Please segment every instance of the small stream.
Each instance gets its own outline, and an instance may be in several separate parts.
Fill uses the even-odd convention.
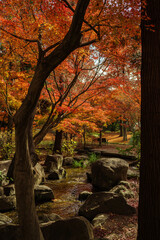
[[[54,199],[52,201],[37,205],[36,208],[38,215],[40,215],[43,213],[47,214],[54,213],[55,213],[64,218],[72,217],[77,215],[80,207],[83,204],[78,200],[79,194],[83,191],[92,191],[92,185],[89,183],[87,183],[86,171],[87,173],[88,169],[80,168],[69,168],[65,167],[66,171],[66,177],[65,179],[57,180],[47,180],[45,184],[45,185],[49,186],[53,191],[54,195]],[[16,211],[12,211],[5,214],[7,215],[12,219],[14,219],[13,222],[16,223],[18,222],[18,218],[17,213]]]
[[[55,199],[54,198],[52,202],[45,203],[38,206],[37,207],[37,212],[40,213],[55,213],[59,215],[64,218],[65,218],[77,215],[79,209],[82,203],[78,200],[79,193],[83,191],[91,191],[92,189],[92,185],[86,181],[86,175],[87,169],[79,168],[65,168],[67,173],[67,175],[65,179],[52,181],[52,180],[47,181],[45,185],[49,186],[53,191]]]

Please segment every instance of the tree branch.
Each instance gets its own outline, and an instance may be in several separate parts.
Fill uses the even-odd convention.
[[[40,42],[36,39],[31,39],[25,38],[18,36],[15,34],[11,33],[4,29],[0,27],[0,31],[1,30],[14,37],[21,40],[28,42],[33,42],[37,43]]]
[[[89,24],[84,18],[83,22],[87,24],[90,28],[91,29],[97,34],[98,37],[99,33],[91,24]],[[74,14],[75,11],[70,4],[69,4],[67,0],[61,0],[66,4],[66,8],[67,6]]]
[[[82,47],[90,45],[98,41],[97,39],[93,39],[93,40],[87,42],[83,42],[85,43],[80,44],[80,47]]]
[[[54,48],[59,45],[62,41],[61,39],[60,41],[59,41],[56,43],[48,47],[44,50],[44,54],[48,52],[50,50]]]

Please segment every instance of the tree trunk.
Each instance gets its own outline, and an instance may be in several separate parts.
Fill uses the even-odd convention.
[[[54,143],[53,154],[56,153],[62,154],[62,148],[61,150],[62,146],[62,141],[63,131],[62,130],[60,131],[56,130],[55,141]]]
[[[83,146],[85,150],[86,147],[86,130],[84,125],[83,132]]]
[[[141,24],[142,28],[142,67],[141,71],[142,83],[142,97],[141,120],[141,152],[140,175],[140,184],[139,203],[138,226],[138,240],[156,240],[160,239],[160,1],[156,0],[146,0],[146,5],[142,5],[142,20]],[[149,19],[147,21],[146,15]],[[146,9],[143,7],[146,6]]]
[[[33,122],[35,114],[36,113],[33,113],[31,118],[30,119],[28,126],[28,146],[31,159],[32,165],[33,166],[37,165],[36,164],[39,160],[38,156],[35,152],[35,145],[33,139],[33,132],[32,134],[33,126]],[[16,153],[15,153],[11,163],[8,170],[7,175],[7,176],[9,179],[13,179],[14,181],[14,176],[13,171],[14,173],[15,159]],[[9,181],[12,182],[12,180]]]
[[[122,137],[123,135],[123,122],[124,121],[120,120],[120,135],[118,136]]]
[[[100,130],[99,139],[99,146],[102,146],[102,130]]]
[[[16,193],[17,207],[19,219],[19,221],[21,228],[21,239],[26,240],[30,239],[31,240],[44,240],[40,229],[37,215],[35,210],[34,189],[34,185],[32,167],[28,144],[28,133],[27,128],[24,128],[24,127],[20,125],[15,127],[16,143],[16,158],[14,170],[14,177]]]
[[[123,129],[123,141],[127,141],[127,128],[124,124]],[[126,122],[125,123],[126,125]]]
[[[17,206],[18,213],[21,232],[21,239],[26,240],[44,240],[39,225],[38,219],[36,213],[34,195],[34,185],[32,167],[30,154],[29,147],[29,124],[36,107],[39,98],[44,85],[45,81],[51,72],[73,51],[80,46],[81,33],[81,29],[84,18],[85,12],[88,6],[90,0],[79,0],[77,4],[70,28],[68,32],[60,44],[50,53],[46,56],[42,50],[39,51],[39,57],[38,61],[33,78],[29,87],[28,92],[21,106],[16,113],[14,117],[15,129],[16,151],[14,174],[15,185]]]
[[[35,144],[33,138],[33,124],[35,113],[37,111],[34,111],[31,116],[30,120],[28,124],[28,143],[29,151],[31,159],[31,162],[33,167],[35,166],[38,161],[39,163],[39,158],[35,151]]]

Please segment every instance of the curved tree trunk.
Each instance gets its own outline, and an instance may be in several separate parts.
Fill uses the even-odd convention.
[[[21,227],[21,239],[26,240],[30,239],[31,240],[44,240],[40,229],[37,215],[35,210],[34,191],[34,183],[33,178],[32,165],[29,151],[28,140],[28,133],[26,128],[24,128],[20,125],[15,127],[16,149],[16,158],[14,170],[14,177],[16,194],[17,206],[18,213],[20,225]]]
[[[30,119],[28,126],[28,146],[31,160],[32,164],[33,167],[39,160],[38,156],[35,152],[35,144],[34,144],[32,131],[33,127],[33,122],[35,114],[36,113],[33,113],[31,118]],[[14,172],[15,161],[16,153],[15,153],[11,163],[8,170],[7,176],[9,179],[13,179],[14,181],[14,176],[13,172]],[[11,180],[10,180],[11,182],[13,181]]]
[[[14,117],[15,129],[16,151],[14,174],[16,194],[17,206],[18,213],[21,232],[21,239],[26,240],[44,240],[39,225],[38,219],[36,213],[34,195],[34,185],[32,167],[29,146],[30,143],[28,138],[30,130],[30,123],[33,115],[45,81],[51,72],[74,50],[80,46],[81,33],[81,29],[84,18],[85,12],[88,6],[90,0],[79,0],[77,4],[74,16],[73,16],[71,25],[69,30],[62,42],[49,54],[45,58],[45,54],[41,49],[39,53],[39,57],[37,65],[34,76],[32,80],[26,96],[21,106],[17,112]]]

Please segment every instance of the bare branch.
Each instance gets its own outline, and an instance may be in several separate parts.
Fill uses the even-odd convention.
[[[45,86],[48,94],[51,102],[53,107],[54,104],[50,93],[50,92],[47,85],[47,82],[45,80]]]
[[[99,32],[90,24],[84,19],[84,21],[83,19],[84,23],[86,23],[90,28],[91,29],[98,35],[99,35]],[[75,11],[72,7],[68,2],[67,0],[61,0],[66,4],[66,8],[67,6],[74,14]]]
[[[18,36],[15,34],[11,33],[4,29],[0,27],[0,31],[1,30],[14,37],[21,40],[28,42],[34,42],[38,43],[39,41],[36,39],[29,39]]]

